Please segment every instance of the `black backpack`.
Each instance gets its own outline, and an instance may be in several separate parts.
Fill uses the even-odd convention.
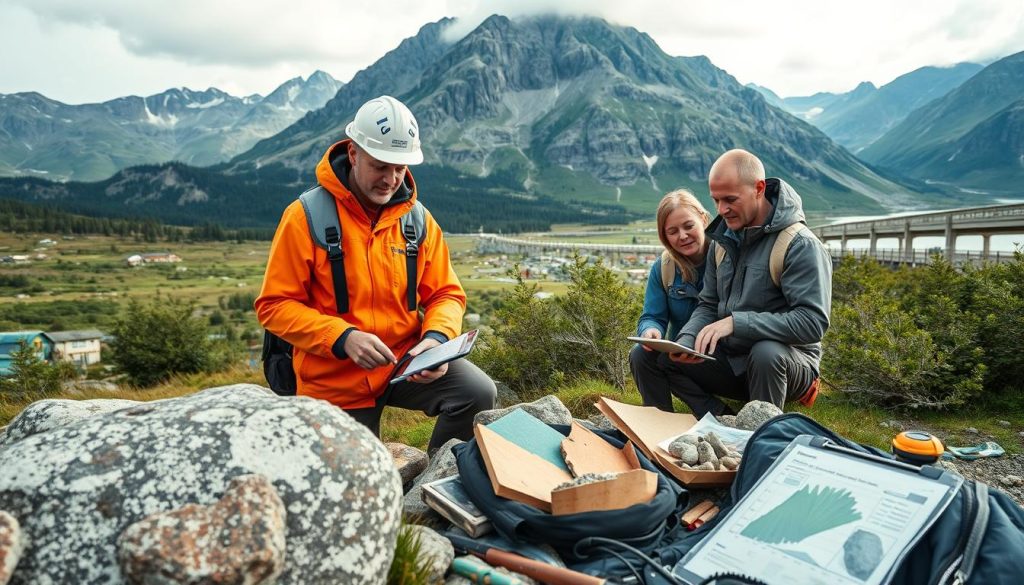
[[[341,246],[341,228],[334,196],[320,185],[302,193],[299,198],[306,216],[311,236],[315,244],[326,251],[331,265],[338,315],[348,313],[348,294],[344,263],[344,252]],[[297,391],[297,383],[292,364],[293,349],[292,345],[269,331],[265,331],[262,352],[262,358],[265,377],[271,389],[277,394],[283,396],[294,396]],[[403,235],[406,241],[407,305],[409,311],[416,311],[417,258],[419,247],[425,235],[425,209],[417,200],[409,212],[400,219]]]

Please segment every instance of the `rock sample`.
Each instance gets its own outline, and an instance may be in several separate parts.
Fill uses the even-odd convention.
[[[391,561],[400,520],[401,483],[388,451],[365,427],[330,403],[303,397],[282,399],[257,386],[244,384],[206,390],[190,396],[134,406],[33,435],[0,448],[0,508],[18,517],[29,544],[14,573],[12,584],[63,583],[117,584],[126,582],[117,560],[117,538],[127,527],[153,514],[177,510],[188,504],[213,505],[227,490],[234,477],[261,474],[271,483],[287,510],[285,567],[277,582],[282,585],[306,583],[352,583],[383,584]]]
[[[0,511],[0,585],[6,585],[10,580],[21,556],[25,544],[19,524],[16,518],[6,512]]]
[[[746,430],[754,431],[764,423],[776,416],[783,414],[783,411],[773,404],[768,402],[758,401],[751,401],[744,405],[736,416],[735,427]]]
[[[285,507],[273,486],[263,475],[243,475],[233,479],[221,499],[210,506],[191,504],[170,512],[153,514],[129,526],[118,538],[118,557],[125,579],[130,583],[205,583],[254,585],[274,582],[284,570],[285,554]]]
[[[27,407],[12,420],[6,428],[6,432],[0,435],[0,447],[41,432],[66,426],[84,419],[129,407],[144,404],[137,401],[118,399],[75,400],[57,399],[48,399],[35,402]]]

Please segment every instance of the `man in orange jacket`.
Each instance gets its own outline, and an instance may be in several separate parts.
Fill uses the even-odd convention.
[[[338,314],[328,253],[313,243],[302,203],[295,200],[284,212],[272,244],[262,289],[254,304],[262,326],[294,346],[293,364],[297,383],[297,394],[326,400],[338,406],[379,435],[380,416],[384,405],[419,410],[438,419],[427,449],[430,454],[452,437],[466,440],[472,436],[472,419],[477,412],[493,408],[496,392],[493,380],[466,359],[457,360],[389,386],[398,356],[414,356],[460,334],[467,297],[453,269],[440,227],[427,212],[424,237],[418,251],[416,294],[423,316],[407,307],[406,244],[399,219],[411,209],[419,194],[408,166],[423,162],[416,119],[404,104],[388,95],[365,102],[345,131],[349,138],[331,146],[315,169],[319,184],[334,196],[340,224],[349,302],[346,313]]]

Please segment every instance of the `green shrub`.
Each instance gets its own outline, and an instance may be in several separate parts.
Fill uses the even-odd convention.
[[[577,255],[567,269],[570,282],[566,295],[543,300],[536,297],[537,285],[525,283],[519,276],[518,266],[511,273],[517,278],[516,286],[502,301],[492,321],[494,334],[473,360],[492,376],[504,382],[524,400],[532,399],[568,382],[586,378],[601,380],[623,389],[628,378],[628,353],[632,345],[625,337],[633,334],[642,303],[640,290],[624,282],[600,262],[589,264]]]
[[[852,401],[862,404],[892,408],[942,408],[960,405],[981,392],[985,367],[981,362],[981,350],[975,347],[971,320],[955,309],[948,298],[934,297],[932,315],[922,315],[922,327],[915,320],[915,316],[901,309],[898,304],[877,291],[869,291],[855,297],[851,303],[841,303],[833,306],[831,326],[825,338],[822,366],[823,374]],[[941,324],[934,318],[945,311],[948,317]]]
[[[153,385],[177,373],[185,374],[213,370],[217,365],[213,358],[211,342],[207,338],[206,326],[203,321],[192,316],[194,304],[158,297],[146,304],[132,300],[112,331],[115,339],[111,344],[111,360],[133,385],[144,387]]]
[[[62,381],[76,378],[76,372],[74,366],[68,362],[49,363],[41,359],[36,348],[22,341],[18,349],[11,353],[10,374],[0,379],[0,391],[9,396],[32,397],[42,397],[60,392]]]

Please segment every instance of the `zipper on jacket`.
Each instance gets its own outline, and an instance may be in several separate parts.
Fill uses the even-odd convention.
[[[963,489],[970,483],[973,488],[973,481],[963,483],[961,489],[964,499],[961,526],[967,526],[967,530],[962,530],[958,538],[957,545],[949,556],[944,568],[940,573],[939,578],[932,582],[938,585],[949,583],[962,583],[962,579],[957,570],[962,563],[966,546],[973,528],[976,511],[975,495],[973,489]]]

